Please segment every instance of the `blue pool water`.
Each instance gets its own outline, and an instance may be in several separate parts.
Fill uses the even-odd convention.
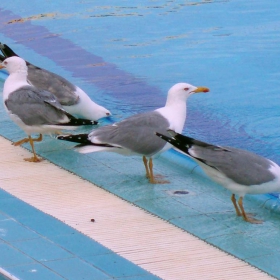
[[[24,54],[26,59],[34,63],[60,72],[66,76],[82,78],[79,85],[92,94],[95,99],[104,104],[115,113],[115,118],[122,118],[137,112],[150,110],[164,104],[167,90],[175,83],[185,81],[197,85],[206,85],[212,90],[209,94],[192,97],[188,103],[189,114],[185,129],[186,133],[207,141],[246,148],[280,162],[279,151],[279,91],[279,30],[279,3],[273,0],[248,2],[240,1],[132,1],[120,1],[114,4],[108,1],[71,1],[71,6],[67,3],[40,3],[40,5],[21,5],[19,0],[1,4],[1,22],[6,23],[21,17],[25,18],[26,22],[1,25],[1,41],[11,44],[19,54]],[[9,13],[17,5],[17,14]],[[26,32],[18,32],[20,24]],[[48,58],[56,61],[55,66]],[[63,56],[62,48],[67,50]],[[73,60],[68,57],[72,52]],[[48,57],[43,58],[37,54]]]

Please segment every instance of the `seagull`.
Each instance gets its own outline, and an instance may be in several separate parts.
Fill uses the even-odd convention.
[[[4,106],[10,117],[29,137],[25,138],[17,142],[13,143],[16,146],[29,142],[31,146],[33,154],[32,158],[25,159],[26,161],[35,162],[41,161],[37,156],[34,149],[34,142],[38,142],[42,141],[42,134],[59,133],[57,132],[63,129],[74,129],[82,125],[90,125],[97,124],[97,122],[85,119],[78,119],[66,112],[53,94],[45,90],[41,90],[31,85],[27,81],[27,67],[25,61],[21,58],[16,56],[5,59],[0,65],[0,69],[6,68],[9,73],[9,75],[4,84],[3,95]],[[38,138],[32,138],[31,133],[38,133],[40,134]]]
[[[154,111],[147,112],[134,115],[114,124],[101,127],[94,130],[88,134],[69,135],[63,136],[57,136],[57,139],[81,143],[75,147],[78,152],[83,153],[88,153],[102,151],[110,151],[125,155],[142,155],[147,177],[152,184],[161,183],[168,183],[165,181],[156,180],[153,171],[153,157],[158,154],[172,147],[171,145],[165,143],[155,136],[155,132],[159,131],[165,134],[167,129],[172,129],[179,132],[183,129],[186,117],[186,101],[189,96],[195,93],[202,92],[207,92],[210,90],[205,87],[198,87],[185,83],[177,83],[169,90],[165,106]]]
[[[102,106],[99,105],[92,100],[82,89],[66,80],[66,79],[56,74],[34,65],[26,61],[28,69],[28,82],[36,87],[41,90],[46,90],[54,94],[60,103],[68,113],[83,118],[91,120],[97,120],[102,118],[111,116],[111,112]],[[14,51],[5,44],[0,44],[0,48],[5,58],[14,56],[18,56]],[[0,60],[3,61],[3,57],[0,56]]]
[[[228,189],[232,194],[231,199],[236,211],[237,216],[242,216],[246,222],[259,224],[263,222],[252,217],[252,214],[246,214],[243,205],[243,199],[246,194],[262,194],[267,193],[280,192],[280,167],[275,162],[248,151],[231,147],[225,147],[209,144],[180,134],[173,131],[169,131],[171,138],[158,132],[155,134],[169,143],[198,163],[207,175],[214,181]],[[238,203],[237,203],[235,195],[239,196]]]

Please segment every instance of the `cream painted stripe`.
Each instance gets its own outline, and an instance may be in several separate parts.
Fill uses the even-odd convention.
[[[30,163],[23,161],[23,157],[30,157],[30,152],[20,147],[15,147],[7,140],[0,136],[0,150],[6,152],[2,153],[0,166],[1,172],[0,178],[1,188],[44,212],[53,216],[104,245],[120,255],[163,279],[177,280],[188,279],[243,279],[275,279],[265,273],[191,235],[161,219],[152,215],[81,178],[46,161],[39,163]],[[94,223],[90,222],[93,217],[96,221]]]

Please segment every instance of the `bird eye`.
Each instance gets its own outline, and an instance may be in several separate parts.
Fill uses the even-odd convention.
[[[188,91],[190,89],[188,88],[184,88],[185,91]]]
[[[7,65],[7,63],[8,62],[4,61],[4,64]]]

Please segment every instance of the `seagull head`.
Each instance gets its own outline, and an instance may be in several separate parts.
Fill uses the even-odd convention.
[[[209,92],[209,89],[205,87],[197,87],[187,83],[178,83],[173,86],[172,86],[168,92],[168,100],[174,100],[172,101],[179,100],[186,101],[186,100],[190,95],[201,92],[205,92],[203,93]]]
[[[15,56],[11,56],[13,57],[6,58],[0,65],[0,69],[1,69],[5,68],[10,74],[14,73],[19,72],[27,73],[27,68],[25,60],[22,59],[22,58]]]

